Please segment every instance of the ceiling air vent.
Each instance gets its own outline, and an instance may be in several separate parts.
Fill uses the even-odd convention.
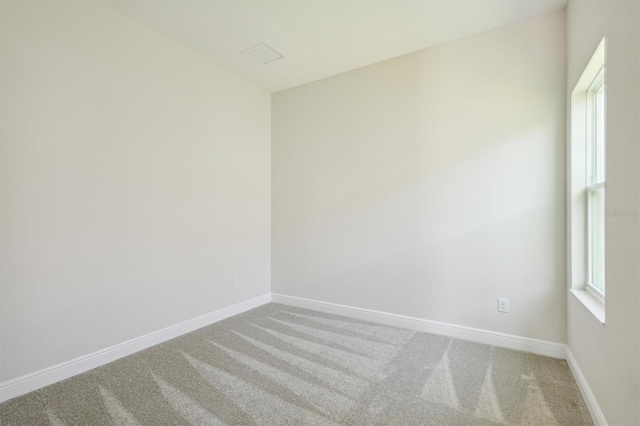
[[[267,64],[278,60],[284,58],[284,55],[276,50],[271,46],[265,42],[264,42],[241,52],[254,60],[262,64]]]

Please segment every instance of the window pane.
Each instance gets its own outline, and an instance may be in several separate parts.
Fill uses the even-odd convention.
[[[605,289],[605,195],[605,190],[589,191],[590,204],[589,208],[591,231],[590,245],[591,259],[591,285],[598,289],[603,293]]]
[[[605,107],[604,86],[601,86],[599,90],[596,92],[595,99],[595,154],[595,183],[605,182]]]

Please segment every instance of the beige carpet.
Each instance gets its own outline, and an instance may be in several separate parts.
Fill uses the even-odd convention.
[[[0,404],[0,425],[221,425],[225,424],[304,425],[344,424],[359,425],[387,424],[392,425],[517,425],[593,424],[566,361],[516,351],[392,327],[276,304],[269,304],[16,399]]]

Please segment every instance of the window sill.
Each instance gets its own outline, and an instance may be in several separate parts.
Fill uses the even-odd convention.
[[[605,309],[604,304],[595,297],[585,290],[571,289],[570,291],[585,307],[601,324],[605,325]]]

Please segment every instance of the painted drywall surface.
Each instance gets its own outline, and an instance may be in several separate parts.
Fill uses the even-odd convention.
[[[611,215],[606,218],[606,325],[601,325],[572,295],[568,295],[568,344],[587,380],[609,424],[640,424],[640,419],[640,330],[639,287],[640,277],[638,269],[640,220],[632,215]],[[638,177],[640,173],[639,151],[640,137],[639,119],[640,113],[638,97],[630,94],[638,93],[640,76],[639,57],[639,2],[634,0],[598,1],[579,0],[570,2],[567,9],[568,97],[602,38],[607,36],[607,180],[606,209],[612,211],[636,211],[640,206]]]
[[[270,291],[270,95],[95,0],[78,2],[2,1],[0,100],[2,122],[0,168],[2,284],[1,318],[2,360],[1,381],[86,354]],[[240,277],[240,288],[232,287],[235,276]]]
[[[566,336],[565,252],[565,17],[562,11],[370,66],[314,83],[274,94],[272,104],[272,287],[274,292],[564,343]],[[497,297],[510,298],[511,313],[497,313]]]

